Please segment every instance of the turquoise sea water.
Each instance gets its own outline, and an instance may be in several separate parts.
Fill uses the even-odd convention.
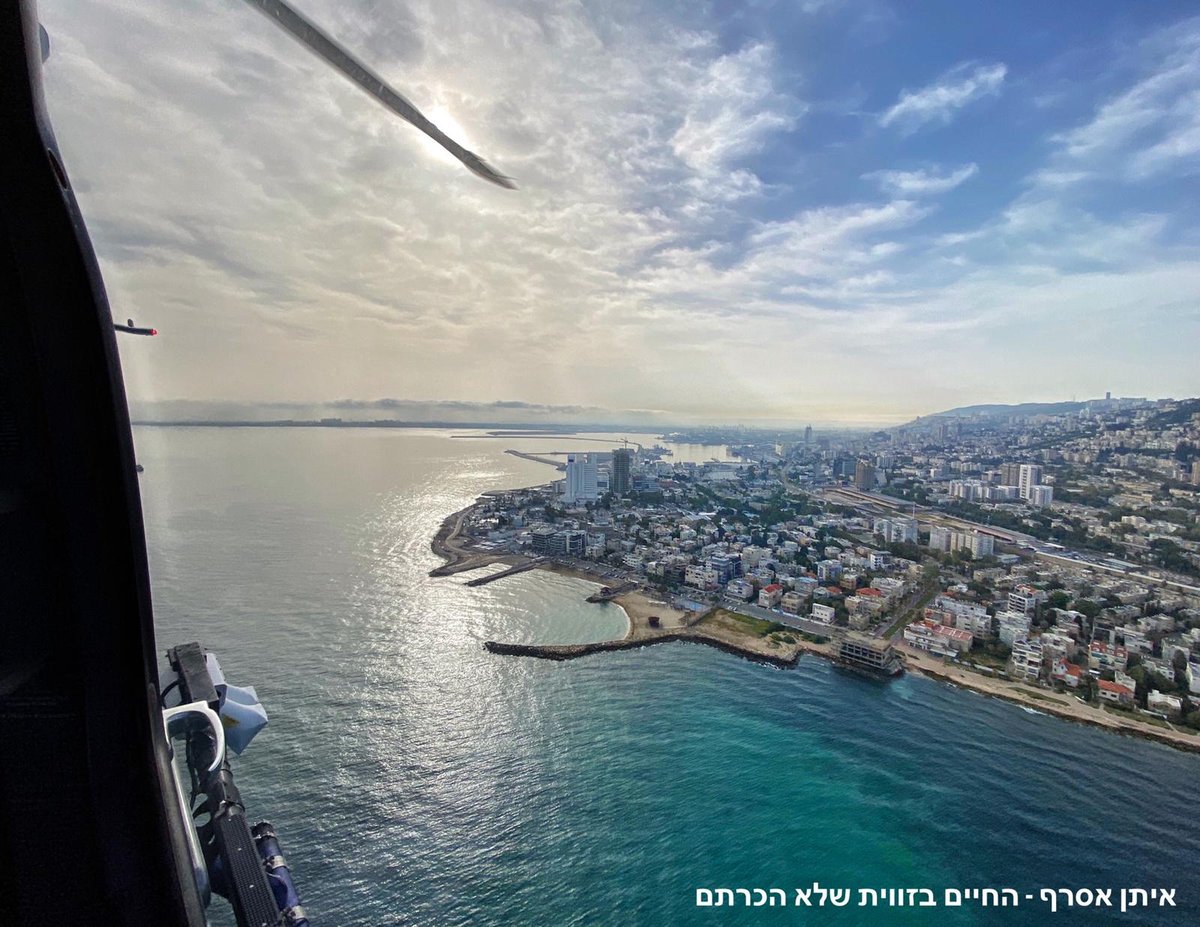
[[[548,467],[502,454],[505,448],[546,451],[548,439],[462,440],[434,431],[143,429],[137,430],[160,647],[194,638],[217,652],[232,682],[257,685],[272,721],[235,767],[250,815],[275,822],[315,925],[1036,924],[1200,924],[1200,757],[1070,724],[917,677],[884,684],[849,676],[816,659],[784,672],[699,646],[679,643],[558,664],[488,655],[482,640],[581,641],[622,633],[625,615],[613,605],[587,605],[588,584],[535,571],[472,590],[457,579],[431,580],[429,540],[444,517],[487,489],[542,483],[555,475]],[[1010,887],[1036,895],[1040,887],[1174,887],[1178,907],[1122,916],[1107,910],[1057,912],[1023,901],[1018,909],[873,909],[854,907],[806,911],[792,906],[795,887],[852,888]],[[697,887],[786,888],[786,908],[697,909]],[[705,459],[718,449],[679,448],[678,456]]]

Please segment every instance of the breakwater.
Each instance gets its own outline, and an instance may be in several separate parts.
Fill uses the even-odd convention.
[[[472,587],[477,587],[513,575],[521,573],[534,568],[541,562],[541,559],[532,560],[518,563],[502,571],[469,580],[465,585]]]
[[[833,660],[835,653],[821,646],[783,644],[776,648],[762,638],[744,633],[744,629],[702,618],[688,627],[660,627],[653,621],[669,609],[648,603],[633,607],[640,594],[636,592],[607,596],[597,592],[590,597],[594,601],[613,601],[622,605],[630,619],[630,629],[624,638],[583,645],[528,645],[489,641],[483,644],[487,652],[560,661],[574,659],[596,653],[631,649],[679,639],[706,645],[763,664],[786,667],[795,665],[802,650]],[[1067,720],[1152,741],[1192,753],[1200,753],[1200,735],[1153,724],[1135,717],[1128,718],[1065,704],[1048,695],[1025,692],[1016,685],[947,666],[918,651],[901,646],[907,668],[927,676]],[[602,578],[555,566],[549,559],[531,565],[523,555],[490,553],[473,550],[463,532],[463,524],[473,505],[446,517],[432,543],[433,551],[448,561],[430,572],[429,576],[445,576],[500,563],[512,568],[470,582],[476,586],[533,567],[573,574],[600,584]]]
[[[662,643],[679,641],[702,644],[760,663],[786,668],[795,666],[803,651],[798,649],[785,656],[765,653],[700,633],[695,633],[695,629],[685,629],[678,631],[670,631],[657,635],[581,644],[551,645],[523,644],[492,641],[486,641],[483,646],[486,651],[499,655],[522,656],[555,661],[571,660],[597,653],[635,649]]]
[[[626,593],[631,592],[638,588],[639,583],[632,581],[627,581],[616,587],[611,587],[605,586],[599,591],[588,596],[586,600],[591,603],[601,603],[611,601]]]
[[[560,462],[547,456],[524,452],[513,449],[507,449],[505,453],[519,458],[552,466],[557,470],[561,471],[565,471],[566,467],[565,462]]]

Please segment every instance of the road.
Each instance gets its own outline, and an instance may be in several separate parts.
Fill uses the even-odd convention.
[[[912,613],[932,599],[941,589],[940,584],[936,580],[918,585],[894,610],[894,616],[891,621],[877,627],[874,633],[875,637],[885,637],[897,623],[904,621],[908,623],[916,619],[917,615],[913,615],[908,622],[904,620]]]
[[[1091,569],[1154,585],[1172,587],[1191,594],[1200,594],[1200,586],[1193,585],[1181,578],[1153,573],[1136,572],[1132,569],[1112,566],[1105,562],[1105,556],[1069,550],[1023,533],[970,521],[929,508],[846,487],[834,487],[816,491],[822,498],[861,509],[883,508],[892,513],[908,512],[924,526],[937,525],[980,532],[1017,547],[1039,559]]]
[[[840,637],[843,629],[780,611],[770,610],[753,604],[726,598],[718,602],[719,606],[744,615],[770,621],[775,621],[801,631],[826,637]]]

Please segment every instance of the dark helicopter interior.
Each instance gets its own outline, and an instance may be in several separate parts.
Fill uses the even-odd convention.
[[[203,913],[186,877],[186,836],[167,806],[168,759],[158,707],[158,685],[149,586],[132,441],[112,321],[92,249],[55,144],[41,96],[39,29],[32,3],[19,3],[0,10],[0,97],[7,140],[3,148],[3,238],[0,248],[0,505],[0,601],[4,602],[0,641],[0,889],[6,914],[19,923],[204,923]]]
[[[17,922],[204,923],[210,887],[229,899],[238,924],[306,923],[271,826],[263,821],[251,833],[224,754],[221,720],[213,713],[211,733],[186,732],[193,785],[190,802],[181,790],[164,721],[174,713],[219,707],[203,653],[196,643],[170,650],[174,681],[160,680],[136,463],[115,335],[157,336],[156,328],[112,320],[96,258],[53,135],[42,94],[41,69],[53,46],[30,1],[0,12],[0,94],[9,143],[4,148],[4,236],[0,249],[0,283],[6,296],[0,318],[0,600],[5,603],[0,640],[0,891]],[[280,0],[248,0],[251,5],[394,114],[429,136],[480,178],[511,190],[512,181],[453,140],[333,39]],[[166,707],[166,694],[177,687],[191,705]]]

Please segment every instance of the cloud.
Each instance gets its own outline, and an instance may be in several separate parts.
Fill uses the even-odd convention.
[[[794,117],[785,111],[785,103],[774,90],[770,76],[773,53],[769,45],[755,44],[735,53],[721,56],[707,66],[701,80],[695,84],[682,124],[671,139],[674,153],[687,165],[703,175],[720,170],[737,158],[758,149],[767,134],[794,125]]]
[[[978,166],[974,163],[970,163],[949,173],[935,169],[908,171],[888,170],[871,172],[863,175],[863,179],[876,182],[884,192],[897,196],[915,196],[947,193],[978,173]]]
[[[1133,85],[1101,101],[1088,121],[1054,135],[1053,170],[1042,174],[1042,179],[1106,177],[1134,183],[1166,174],[1195,174],[1200,157],[1200,18],[1183,21],[1149,36],[1133,48],[1131,65],[1140,75]]]
[[[710,242],[696,248],[676,248],[659,255],[632,283],[645,300],[660,307],[654,321],[696,326],[703,320],[703,331],[721,333],[716,343],[725,349],[737,335],[727,329],[731,320],[739,319],[751,344],[759,324],[788,320],[814,331],[826,327],[857,327],[860,316],[871,316],[870,303],[888,300],[887,294],[901,285],[890,268],[904,253],[904,247],[890,237],[920,222],[931,210],[906,199],[876,204],[861,203],[804,210],[787,219],[759,223],[749,231],[736,253]]]
[[[1059,304],[1087,338],[1109,319],[1174,321],[1161,365],[1165,374],[1197,326],[1177,306],[1199,295],[1183,210],[1104,198],[1101,181],[1131,155],[1127,170],[1168,178],[1188,151],[1183,71],[1141,98],[1161,111],[1149,135],[1069,156],[1066,134],[1027,158],[1040,180],[1007,190],[999,159],[1009,151],[945,154],[917,169],[867,174],[879,196],[847,193],[839,170],[904,163],[905,153],[865,148],[836,127],[859,121],[810,110],[807,87],[868,98],[880,89],[869,84],[830,88],[800,51],[754,37],[772,29],[723,31],[707,4],[621,7],[546,4],[534,0],[305,0],[305,8],[457,138],[518,181],[519,191],[492,190],[317,61],[245,4],[200,0],[176,8],[149,0],[46,1],[39,10],[54,42],[45,82],[68,170],[92,232],[115,314],[156,326],[159,339],[127,339],[120,345],[130,397],[141,400],[278,403],[337,416],[333,396],[361,405],[353,414],[395,418],[421,402],[442,414],[526,419],[665,408],[673,418],[845,417],[845,410],[921,412],[925,397],[939,396],[948,381],[987,399],[1010,383],[1045,385],[1046,371],[1064,370],[1048,332]],[[1000,91],[1003,65],[963,66],[931,88],[904,94],[888,122],[905,131],[948,119],[971,101]],[[935,195],[985,173],[969,213],[937,208]],[[1127,342],[1119,335],[1107,346],[1093,341],[1081,376],[1115,363]],[[1182,29],[1162,42],[1157,70],[1189,68]],[[894,133],[872,134],[871,146],[897,142]],[[1152,79],[1152,54],[1133,83]],[[811,17],[814,30],[842,14]]]
[[[904,91],[895,104],[879,116],[879,124],[885,127],[896,125],[906,131],[913,131],[928,123],[949,123],[957,111],[973,101],[999,93],[1008,69],[1003,63],[971,67],[965,64],[957,66],[934,83],[915,91]]]
[[[333,395],[437,397],[447,369],[458,368],[468,398],[484,398],[495,390],[568,404],[591,402],[597,389],[626,393],[608,398],[613,407],[630,407],[655,378],[592,361],[589,340],[632,357],[646,356],[630,280],[657,250],[723,233],[731,205],[765,195],[752,159],[771,134],[794,126],[805,104],[775,82],[776,55],[768,42],[722,48],[700,17],[619,21],[601,11],[549,10],[539,3],[391,3],[365,8],[315,0],[305,11],[346,41],[428,113],[459,126],[459,140],[520,182],[517,193],[489,190],[256,14],[221,0],[200,0],[186,11],[104,0],[85,7],[43,11],[56,48],[45,73],[57,130],[100,255],[116,312],[152,322],[163,332],[156,353],[125,345],[131,392],[153,397],[320,399]],[[129,57],[127,39],[146,53]]]

